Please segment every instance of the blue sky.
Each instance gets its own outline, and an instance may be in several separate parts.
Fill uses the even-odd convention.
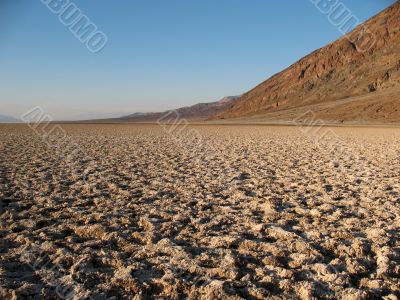
[[[337,39],[342,34],[307,0],[282,0],[278,1],[262,0],[204,0],[198,1],[176,0],[119,0],[73,1],[108,38],[108,42],[102,51],[92,54],[59,20],[40,0],[0,0],[0,114],[18,116],[34,106],[40,106],[56,119],[75,119],[125,114],[148,111],[158,111],[203,102],[214,101],[228,95],[237,95],[243,93],[310,52]],[[361,21],[366,20],[394,2],[394,0],[341,0]]]

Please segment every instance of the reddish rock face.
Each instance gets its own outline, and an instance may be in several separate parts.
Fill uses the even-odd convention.
[[[343,37],[331,44],[315,51],[281,72],[273,76],[245,94],[228,109],[214,115],[212,119],[224,119],[268,114],[272,112],[325,103],[356,97],[360,100],[364,96],[370,97],[370,93],[376,93],[375,102],[380,102],[378,95],[382,93],[386,97],[390,94],[388,103],[383,104],[395,107],[392,101],[398,101],[400,90],[400,3],[398,2],[358,27],[347,36]],[[367,109],[362,113],[365,107],[357,105],[355,113],[365,119],[376,118],[376,110]],[[371,41],[371,33],[373,37],[372,47],[365,51],[366,37]],[[389,109],[389,114],[395,114],[400,121],[400,112]],[[340,119],[340,115],[332,114],[332,118]],[[366,107],[371,105],[371,101],[367,101]]]

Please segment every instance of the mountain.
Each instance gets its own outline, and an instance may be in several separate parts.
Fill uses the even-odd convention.
[[[179,108],[178,109],[161,112],[136,113],[119,118],[87,121],[85,122],[118,122],[147,123],[157,122],[158,120],[165,121],[176,119],[176,118],[189,120],[192,121],[202,121],[223,110],[229,109],[233,104],[240,96],[230,96],[222,99],[218,101],[209,103],[201,103],[190,106]]]
[[[11,116],[4,115],[0,115],[0,123],[16,123],[20,122],[19,120]]]
[[[354,121],[365,122],[377,121],[400,122],[400,2],[397,2],[385,10],[356,28],[346,36],[308,55],[286,69],[270,78],[243,95],[230,107],[223,111],[216,113],[211,119],[227,119],[232,118],[260,120],[291,120],[308,111],[312,110],[319,119],[342,122]]]

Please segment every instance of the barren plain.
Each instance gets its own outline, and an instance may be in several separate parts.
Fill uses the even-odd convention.
[[[185,128],[153,125],[60,125],[66,131],[44,137],[42,129],[19,125],[1,125],[0,130],[0,188],[1,208],[0,249],[0,299],[232,299],[398,299],[400,295],[400,208],[399,181],[400,128],[338,127],[320,129],[290,126],[189,126]]]

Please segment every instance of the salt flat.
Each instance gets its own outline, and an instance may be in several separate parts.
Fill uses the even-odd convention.
[[[400,182],[400,128],[325,128],[320,131],[304,127],[254,126],[194,126],[182,127],[149,125],[61,125],[62,131],[45,137],[43,128],[34,129],[21,125],[1,125],[0,130],[0,195],[1,199],[0,262],[0,298],[44,298],[65,297],[101,299],[277,299],[286,298],[315,299],[371,299],[376,298],[395,299],[400,296]]]

